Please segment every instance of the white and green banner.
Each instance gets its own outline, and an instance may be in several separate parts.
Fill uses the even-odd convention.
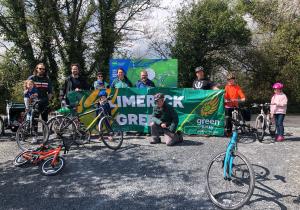
[[[173,106],[179,117],[179,124],[176,130],[180,130],[187,134],[200,134],[222,136],[224,133],[224,90],[196,90],[189,88],[150,88],[148,89],[126,88],[120,89],[107,89],[108,95],[112,95],[112,100],[109,102],[112,109],[112,114],[119,123],[123,126],[125,130],[130,131],[149,132],[149,125],[153,108],[155,104],[153,95],[159,92],[165,94],[166,102]],[[91,105],[97,98],[99,89],[92,92],[71,92],[68,96],[71,103],[79,103],[78,113],[82,113],[91,109]],[[96,114],[92,113],[83,119],[84,122],[89,122],[94,119]]]

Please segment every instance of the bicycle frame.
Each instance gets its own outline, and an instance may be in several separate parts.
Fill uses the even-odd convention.
[[[62,145],[59,145],[57,148],[49,150],[50,151],[30,151],[30,156],[27,156],[27,155],[25,152],[26,156],[24,156],[25,159],[32,160],[32,163],[35,164],[36,164],[42,161],[43,160],[53,156],[54,158],[52,162],[51,161],[51,165],[55,165],[55,162],[62,149]],[[36,156],[38,157],[35,159],[32,158]]]
[[[229,142],[227,147],[226,152],[224,163],[224,171],[223,176],[224,174],[224,179],[227,180],[231,179],[232,171],[232,166],[234,158],[233,152],[236,150],[237,150],[237,145],[238,133],[236,129],[235,129],[232,135],[230,142]]]

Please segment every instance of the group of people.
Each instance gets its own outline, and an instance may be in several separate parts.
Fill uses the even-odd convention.
[[[177,131],[178,121],[178,115],[172,106],[168,105],[165,101],[165,96],[161,93],[157,93],[154,97],[156,106],[153,108],[152,121],[150,123],[152,140],[149,142],[152,144],[161,143],[160,134],[164,134],[166,144],[170,146],[174,145],[183,141],[181,132]],[[39,63],[34,70],[32,75],[24,82],[24,101],[27,110],[29,102],[35,98],[38,98],[39,102],[38,108],[44,121],[48,122],[48,113],[47,108],[52,97],[52,84],[46,73],[45,65],[43,63]],[[274,118],[276,123],[276,129],[277,133],[276,140],[280,142],[284,140],[283,136],[284,132],[283,122],[287,106],[287,96],[282,92],[283,86],[280,82],[273,85],[274,90],[274,94],[271,101],[271,114]],[[245,95],[239,85],[235,84],[235,78],[234,74],[230,73],[227,76],[227,83],[225,87],[225,115],[230,119],[233,108],[238,106],[238,102],[247,100],[246,99]],[[80,68],[78,64],[71,64],[71,75],[67,77],[60,92],[60,97],[66,99],[67,103],[69,103],[67,97],[68,92],[73,91],[90,90],[91,88],[87,83],[85,79],[80,76]],[[110,85],[104,80],[103,73],[99,72],[97,75],[97,79],[93,84],[93,89],[120,88],[124,88],[133,87],[132,82],[126,77],[124,69],[120,68],[117,71],[117,77]],[[193,83],[192,87],[195,89],[212,90],[219,89],[217,85],[206,77],[204,67],[197,67],[195,70],[196,78]],[[148,77],[147,71],[143,70],[140,74],[140,79],[136,82],[135,87],[142,88],[155,87],[155,84]],[[229,120],[226,121],[225,135],[230,136],[232,131],[232,125]],[[105,91],[99,91],[99,97],[105,97],[107,96]]]

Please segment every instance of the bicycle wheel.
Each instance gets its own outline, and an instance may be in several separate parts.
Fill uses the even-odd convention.
[[[33,150],[40,144],[48,140],[49,134],[49,130],[47,125],[44,121],[40,119],[34,118],[32,121],[32,123],[28,120],[22,123],[19,127],[16,134],[16,140],[19,148],[24,151],[27,150]]]
[[[256,130],[256,134],[257,138],[260,142],[264,140],[263,139],[265,134],[266,125],[265,124],[265,120],[263,116],[264,115],[259,115],[256,119],[255,126]]]
[[[52,164],[54,157],[49,158],[44,161],[41,165],[41,174],[49,176],[54,175],[58,173],[62,170],[65,165],[65,161],[63,157],[58,156],[56,161],[54,161],[54,164]]]
[[[223,169],[224,167],[224,161],[226,153],[221,153],[214,157],[209,164],[207,169],[206,176],[206,189],[210,199],[217,206],[223,209],[237,209],[241,207],[247,203],[253,193],[255,182],[254,172],[252,167],[248,160],[240,153],[236,151],[234,154],[234,158],[232,168],[232,174],[231,179],[224,179]]]
[[[99,130],[103,143],[109,148],[113,150],[116,150],[120,148],[122,144],[123,140],[123,130],[121,126],[113,117],[109,116],[106,116],[102,118],[99,123]]]
[[[31,151],[24,151],[22,152],[15,157],[14,162],[13,162],[15,166],[21,166],[26,164],[27,163],[28,163],[32,156]]]
[[[64,117],[61,122],[58,123],[60,124],[56,134],[57,134],[57,136],[58,140],[54,141],[52,141],[52,145],[58,146],[58,145],[63,143],[64,145],[69,147],[70,146],[75,142],[76,144],[77,131],[75,122],[71,119],[67,117]]]
[[[1,116],[0,117],[0,136],[4,135],[4,122]]]
[[[65,118],[66,117],[62,115],[58,115],[48,120],[47,125],[49,129],[49,137],[47,141],[44,141],[45,144],[47,144],[55,146],[55,147],[62,143],[61,139],[57,134],[59,131],[59,127],[60,129],[61,124]]]

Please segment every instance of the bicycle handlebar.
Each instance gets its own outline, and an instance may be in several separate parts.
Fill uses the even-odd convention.
[[[254,103],[253,102],[252,107],[268,107],[272,105],[276,105],[277,104],[266,103],[260,104]]]
[[[225,102],[245,102],[245,100],[237,99],[233,99],[229,100],[225,99]]]

